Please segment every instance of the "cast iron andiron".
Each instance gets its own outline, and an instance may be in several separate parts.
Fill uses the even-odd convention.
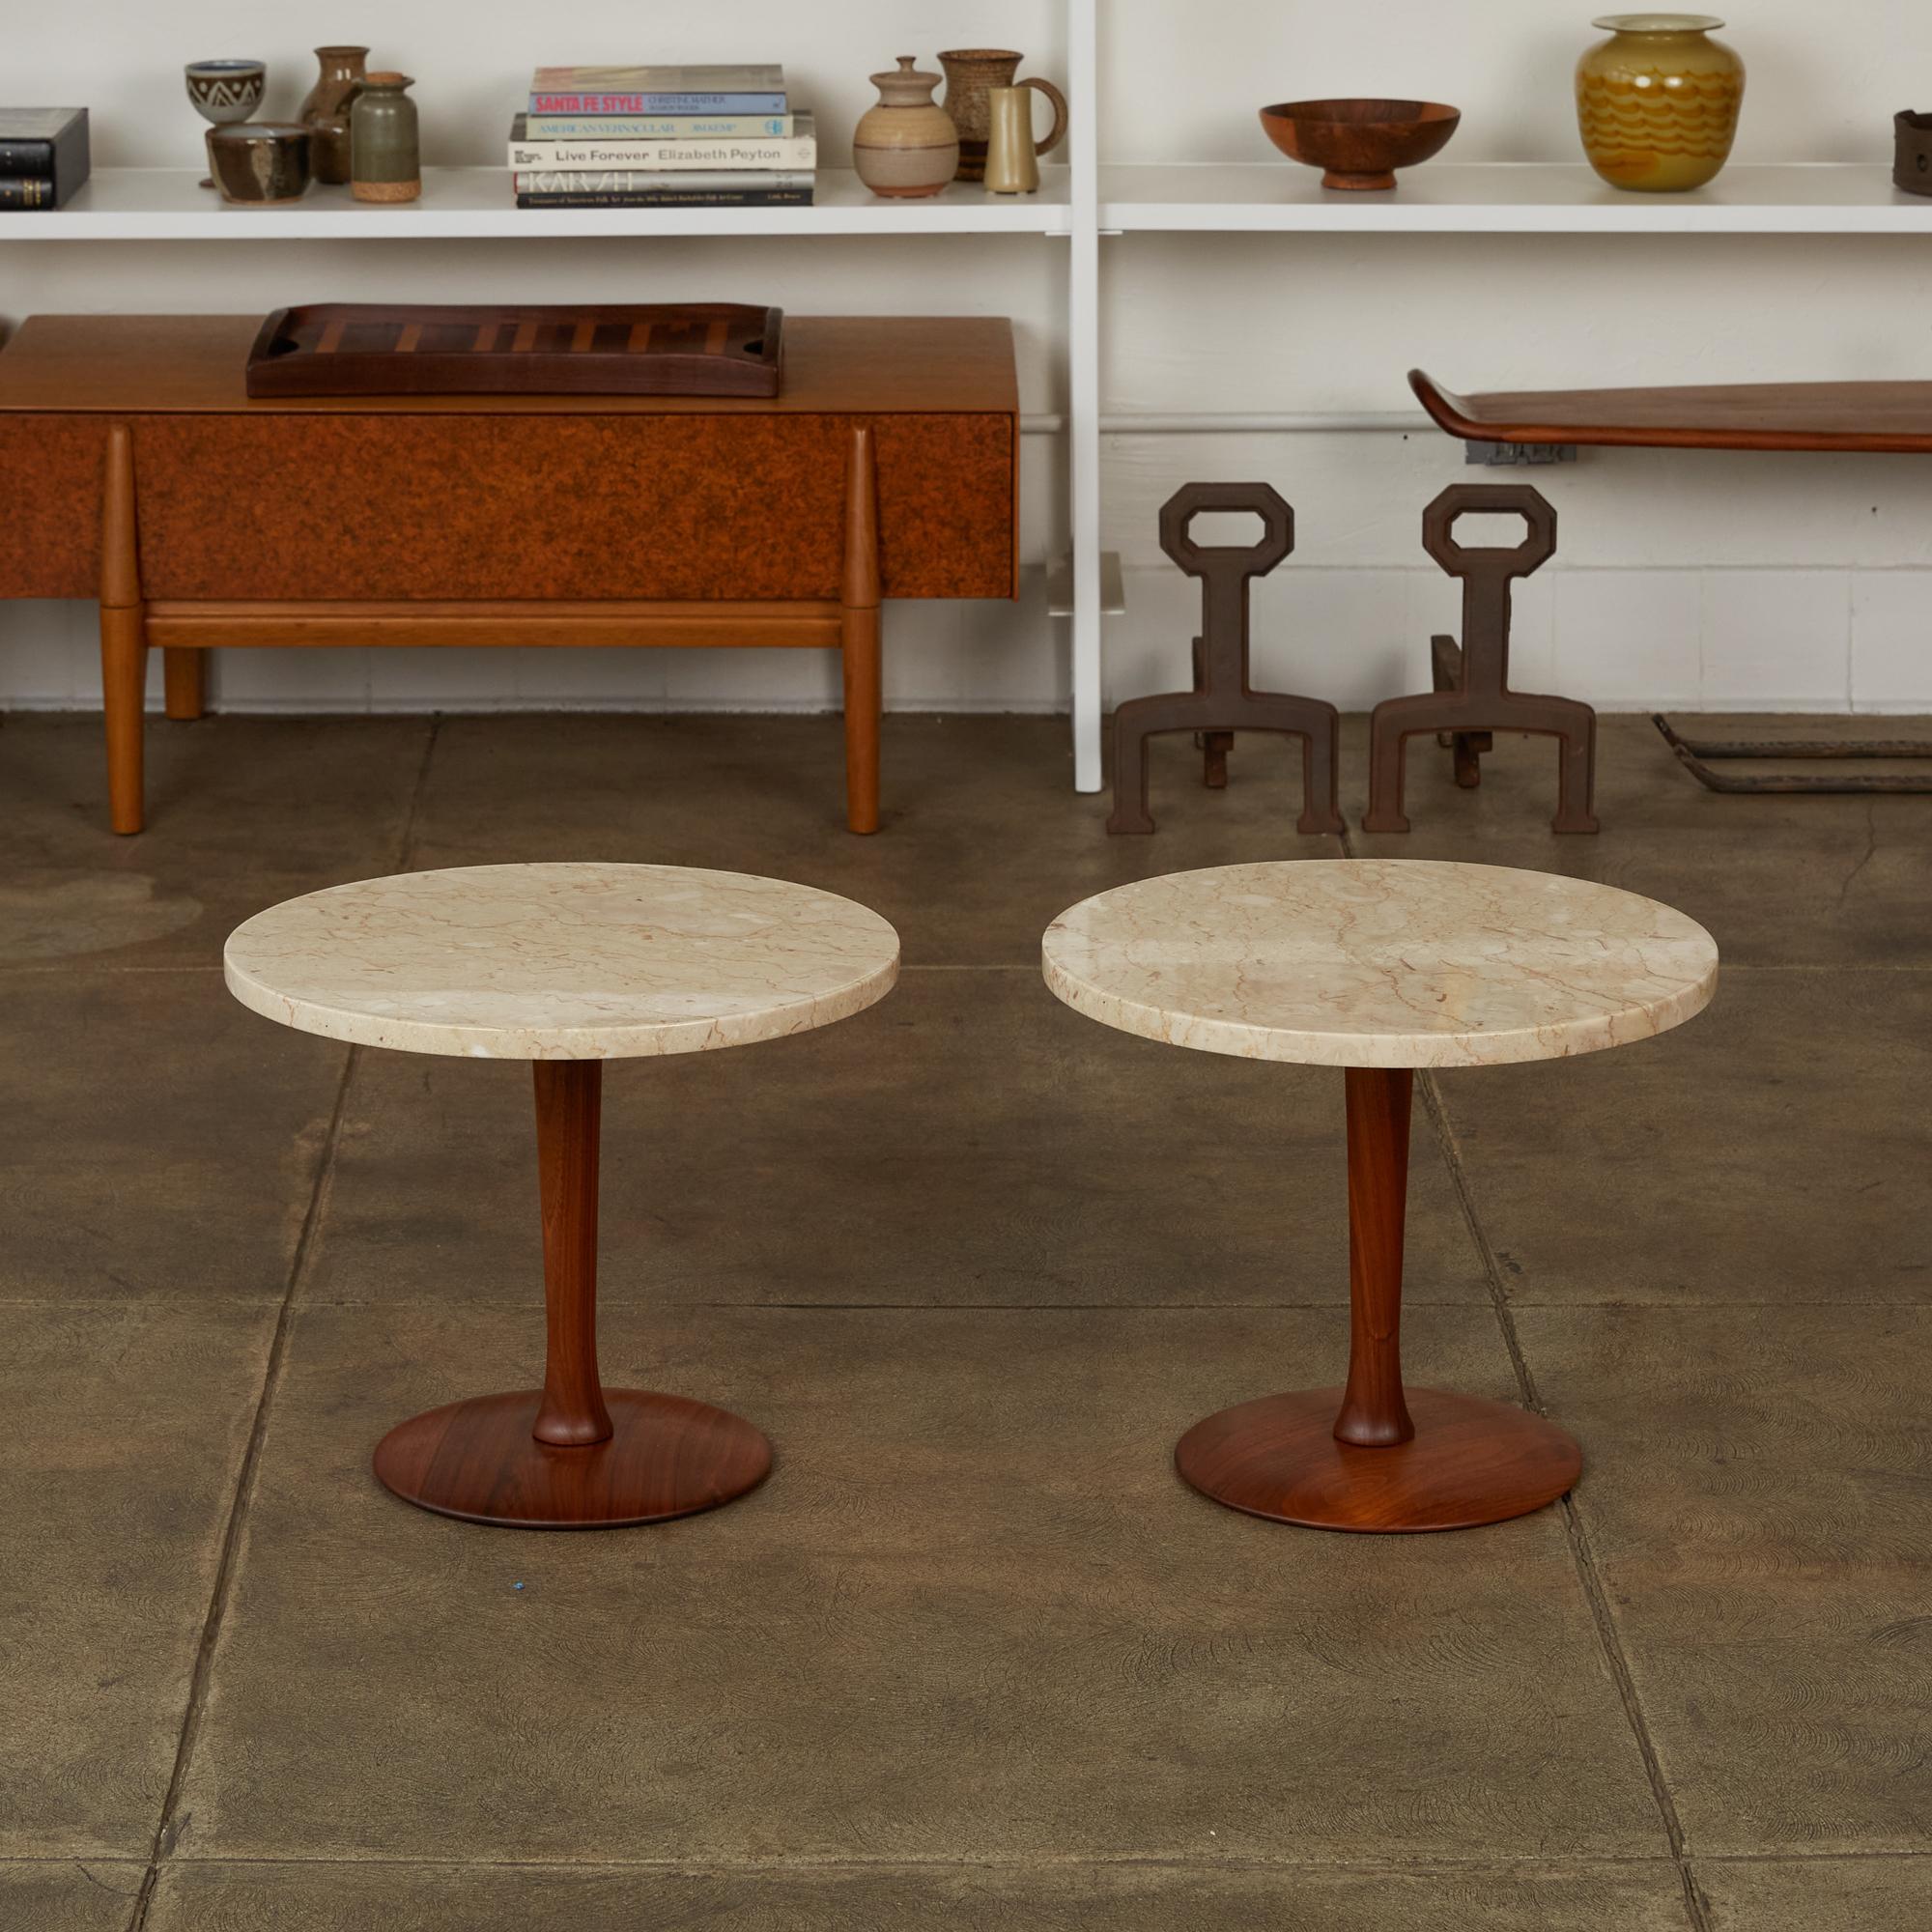
[[[1556,736],[1560,747],[1559,800],[1552,827],[1558,833],[1597,833],[1593,808],[1596,718],[1593,708],[1577,699],[1514,693],[1508,687],[1512,582],[1531,575],[1556,553],[1556,511],[1539,492],[1523,485],[1456,485],[1440,494],[1423,513],[1423,547],[1441,568],[1463,582],[1463,642],[1441,634],[1432,639],[1433,693],[1385,700],[1372,714],[1370,806],[1362,829],[1372,833],[1406,833],[1410,827],[1404,810],[1406,740],[1430,731],[1453,748],[1456,781],[1464,789],[1480,784],[1479,754],[1492,750],[1494,730]],[[1451,534],[1457,518],[1471,513],[1520,514],[1527,527],[1523,542],[1512,549],[1463,547]]]
[[[1303,740],[1304,806],[1296,826],[1303,835],[1343,832],[1338,796],[1339,715],[1334,706],[1311,697],[1253,691],[1250,681],[1250,582],[1270,573],[1293,549],[1293,514],[1290,505],[1265,482],[1184,485],[1162,508],[1159,533],[1164,554],[1203,584],[1202,635],[1193,640],[1194,689],[1148,696],[1122,703],[1114,714],[1114,806],[1107,829],[1113,834],[1151,834],[1156,829],[1149,809],[1147,739],[1154,734],[1183,731],[1198,733],[1204,755],[1204,782],[1212,789],[1226,784],[1226,759],[1236,729],[1254,729],[1298,736]],[[1195,545],[1188,533],[1190,522],[1201,511],[1252,511],[1264,523],[1264,536],[1253,548]]]

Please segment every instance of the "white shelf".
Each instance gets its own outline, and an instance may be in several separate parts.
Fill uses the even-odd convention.
[[[1104,228],[1125,232],[1574,233],[1582,234],[1932,234],[1932,198],[1905,194],[1891,186],[1889,168],[1874,164],[1733,165],[1706,188],[1679,194],[1636,193],[1611,188],[1583,164],[1427,164],[1402,174],[1395,191],[1323,190],[1317,171],[1285,161],[1273,163],[1102,167],[1099,218]]]
[[[628,208],[569,210],[519,210],[507,168],[426,168],[422,198],[397,207],[357,203],[346,186],[316,186],[297,204],[265,208],[233,207],[198,185],[201,175],[193,169],[99,169],[60,212],[0,214],[0,241],[237,241],[637,237],[988,234],[1064,233],[1072,225],[1066,169],[1047,169],[1037,195],[997,198],[973,185],[955,185],[932,199],[895,200],[874,197],[850,170],[819,170],[814,206]]]

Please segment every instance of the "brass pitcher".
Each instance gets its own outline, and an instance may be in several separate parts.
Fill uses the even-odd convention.
[[[1002,196],[1037,193],[1041,182],[1032,126],[1033,92],[1025,87],[1003,87],[989,90],[989,130],[984,184],[988,192]]]
[[[1052,129],[1037,149],[1038,156],[1050,153],[1065,137],[1068,106],[1063,93],[1050,82],[1035,76],[1014,80],[1023,56],[1016,51],[996,49],[966,49],[941,53],[938,57],[948,82],[944,105],[958,132],[960,143],[959,181],[981,182],[985,175],[991,113],[989,96],[992,89],[1015,87],[1037,89],[1053,103],[1055,118]]]

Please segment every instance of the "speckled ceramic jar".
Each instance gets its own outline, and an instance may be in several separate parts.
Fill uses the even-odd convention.
[[[413,83],[411,77],[395,72],[369,72],[355,96],[351,112],[353,194],[356,200],[375,203],[402,203],[415,200],[421,192],[417,110],[406,91]]]
[[[1653,14],[1599,16],[1593,23],[1612,36],[1585,52],[1576,73],[1580,136],[1589,162],[1603,179],[1620,188],[1652,192],[1681,192],[1708,184],[1725,165],[1735,137],[1745,87],[1745,67],[1735,50],[1708,37],[1724,21],[1708,15]]]
[[[951,116],[932,99],[943,76],[917,71],[915,56],[897,56],[898,71],[869,76],[882,98],[859,122],[853,137],[854,167],[863,183],[876,195],[891,198],[924,198],[940,193],[959,170],[960,143]]]

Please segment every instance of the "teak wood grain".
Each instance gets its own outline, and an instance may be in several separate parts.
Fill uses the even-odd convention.
[[[1419,369],[1408,375],[1412,390],[1440,429],[1462,439],[1514,443],[1825,452],[1932,453],[1932,382],[1865,382],[1576,389],[1457,395]]]
[[[438,1513],[495,1526],[549,1529],[612,1527],[662,1520],[715,1507],[755,1487],[771,1467],[770,1444],[753,1425],[725,1410],[681,1396],[602,1386],[598,1363],[596,1299],[602,1062],[569,1061],[532,1063],[547,1320],[546,1376],[543,1389],[476,1397],[415,1416],[388,1433],[375,1451],[374,1471],[392,1493]]]
[[[1399,1336],[1413,1074],[1408,1069],[1350,1068],[1345,1070],[1350,1264],[1350,1361],[1347,1385],[1262,1397],[1220,1411],[1194,1426],[1176,1447],[1176,1468],[1192,1487],[1227,1507],[1277,1521],[1347,1531],[1413,1532],[1474,1526],[1523,1515],[1566,1493],[1580,1471],[1580,1453],[1573,1439],[1547,1419],[1512,1405],[1437,1390],[1404,1386]]]
[[[125,833],[142,828],[140,673],[149,642],[166,648],[169,716],[200,714],[199,650],[248,645],[775,645],[840,650],[847,705],[847,826],[877,830],[882,605],[888,598],[1011,598],[1017,594],[1018,403],[1010,326],[1002,319],[796,319],[787,324],[785,389],[777,399],[656,396],[246,397],[242,371],[255,326],[248,318],[36,317],[0,356],[0,461],[38,480],[14,505],[9,544],[0,550],[0,597],[99,597],[112,824]]]

